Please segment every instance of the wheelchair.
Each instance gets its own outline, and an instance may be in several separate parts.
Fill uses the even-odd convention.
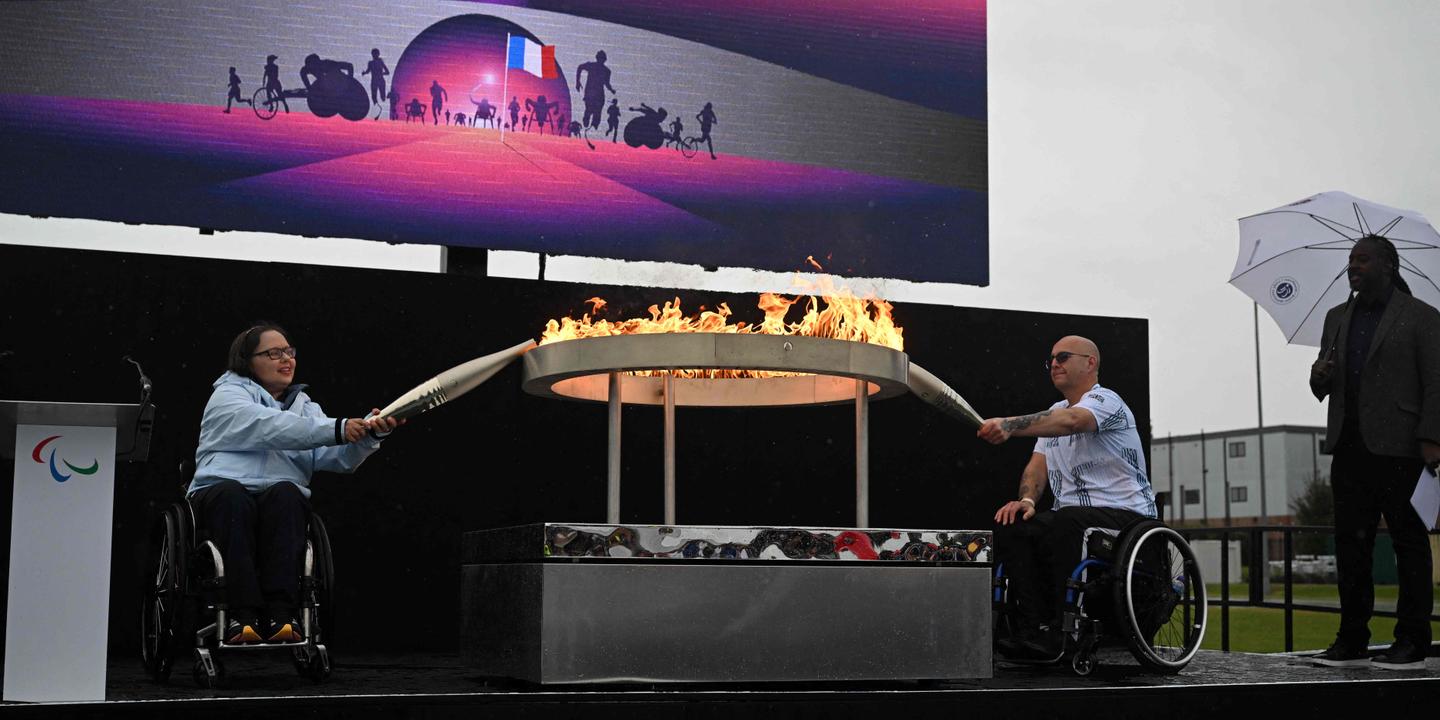
[[[1061,630],[1065,640],[1063,654],[1053,661],[1021,664],[1068,664],[1075,675],[1089,676],[1098,664],[1096,653],[1103,645],[1122,642],[1145,670],[1162,674],[1177,674],[1193,659],[1203,639],[1207,618],[1206,590],[1194,552],[1179,533],[1158,520],[1142,518],[1119,531],[1108,528],[1090,528],[1085,531],[1083,555],[1066,582]],[[996,640],[1011,633],[1008,581],[1002,564],[996,563],[993,594]]]
[[[196,516],[187,497],[164,508],[147,536],[141,582],[141,658],[146,674],[159,683],[168,682],[176,661],[181,658],[193,631],[193,679],[203,689],[223,686],[226,672],[218,654],[222,651],[289,651],[297,673],[318,683],[330,677],[332,664],[321,632],[332,616],[333,560],[324,523],[316,513],[310,513],[300,589],[300,618],[304,640],[288,643],[228,644],[222,636],[226,622],[224,559],[211,540],[197,541]]]

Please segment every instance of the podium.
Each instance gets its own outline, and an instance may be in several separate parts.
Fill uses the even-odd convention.
[[[104,701],[105,694],[115,466],[118,461],[147,459],[154,406],[127,404],[35,402],[0,400],[0,454],[15,461],[4,665],[3,701]]]

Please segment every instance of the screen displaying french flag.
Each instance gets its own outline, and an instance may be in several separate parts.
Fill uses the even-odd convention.
[[[545,46],[523,37],[511,36],[509,42],[507,64],[509,68],[522,70],[545,79],[559,78],[555,62],[554,46]]]

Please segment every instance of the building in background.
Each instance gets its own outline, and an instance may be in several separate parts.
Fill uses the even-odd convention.
[[[1264,501],[1262,506],[1261,456],[1260,435],[1255,428],[1152,439],[1151,482],[1157,494],[1164,493],[1163,519],[1176,526],[1214,526],[1268,524],[1296,524],[1294,504],[1315,478],[1328,483],[1331,457],[1319,454],[1326,428],[1319,426],[1284,425],[1264,428]]]

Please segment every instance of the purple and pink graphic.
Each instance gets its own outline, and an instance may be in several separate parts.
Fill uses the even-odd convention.
[[[988,283],[988,223],[984,165],[984,0],[893,5],[744,0],[719,11],[692,3],[523,1],[494,4],[553,14],[543,25],[569,43],[538,35],[514,20],[477,12],[429,21],[400,48],[359,37],[345,54],[260,47],[196,69],[215,87],[213,104],[10,92],[0,83],[0,122],[7,130],[0,161],[28,171],[0,181],[0,212],[444,245],[792,271],[805,256],[832,257],[826,270],[843,275],[982,284]]]
[[[542,77],[525,70],[523,44],[520,68],[508,69],[511,50],[507,43],[513,39],[544,47],[535,37],[516,24],[490,16],[468,15],[447,19],[426,29],[410,43],[397,63],[393,81],[402,109],[424,104],[431,124],[469,125],[472,118],[518,124],[523,117],[527,131],[551,135],[568,133],[571,116],[570,97],[565,80],[555,61],[553,47],[548,55],[541,50],[535,68],[544,72]]]
[[[48,464],[49,472],[55,481],[61,483],[68,481],[72,476],[62,473],[56,462],[58,447],[51,447],[47,458],[42,458],[45,448],[53,442],[63,437],[61,434],[42,439],[32,450],[32,461],[41,464]],[[73,473],[83,475],[92,475],[99,471],[98,459],[92,459],[91,465],[84,467],[79,467],[64,460],[60,462]]]

